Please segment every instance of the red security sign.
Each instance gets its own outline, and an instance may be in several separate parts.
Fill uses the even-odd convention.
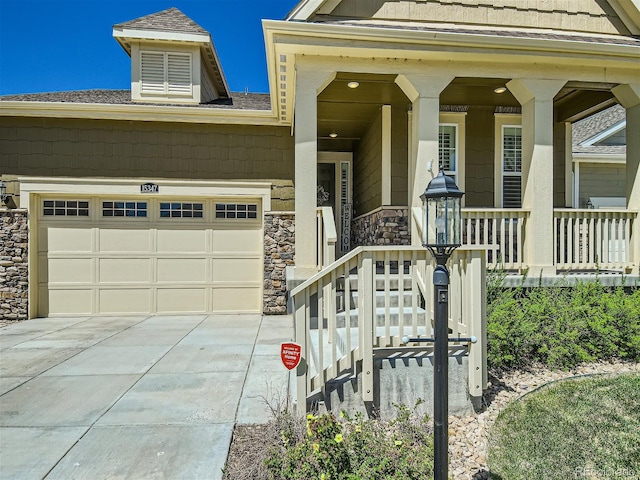
[[[295,368],[299,365],[301,358],[301,347],[299,344],[291,342],[281,343],[281,358],[284,365],[289,371]]]

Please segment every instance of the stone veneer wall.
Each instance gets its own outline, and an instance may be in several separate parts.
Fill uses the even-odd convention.
[[[24,320],[28,318],[28,231],[27,212],[23,210],[0,210],[0,321],[11,321]]]
[[[295,241],[295,215],[291,212],[269,212],[264,215],[264,275],[263,310],[264,314],[286,314],[286,267],[294,265]]]
[[[381,207],[368,213],[355,218],[352,223],[352,246],[399,245],[410,245],[411,241],[409,230],[408,207]]]

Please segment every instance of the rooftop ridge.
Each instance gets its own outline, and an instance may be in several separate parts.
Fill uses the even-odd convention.
[[[133,28],[147,30],[154,30],[169,31],[187,33],[209,34],[209,32],[174,6],[171,8],[114,25],[113,28]]]

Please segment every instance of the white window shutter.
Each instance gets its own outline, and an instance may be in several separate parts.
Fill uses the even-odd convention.
[[[168,93],[191,95],[191,73],[192,69],[191,64],[191,55],[169,53],[167,56],[167,61],[168,73],[167,77],[168,83]]]
[[[146,52],[141,52],[141,91],[144,93],[163,93],[165,90],[164,75],[164,53]]]

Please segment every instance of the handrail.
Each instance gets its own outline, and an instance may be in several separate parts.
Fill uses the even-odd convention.
[[[431,282],[420,281],[426,278],[425,266],[432,264],[429,252],[421,246],[369,246],[358,247],[291,290],[290,295],[293,301],[295,325],[295,341],[302,346],[302,361],[297,370],[297,401],[302,413],[312,392],[323,391],[328,382],[345,374],[354,375],[361,371],[363,384],[363,401],[373,401],[374,348],[402,348],[402,337],[406,335],[427,337],[432,334],[432,314],[433,288]],[[451,296],[449,325],[455,337],[474,335],[480,339],[479,343],[471,347],[469,359],[469,388],[472,395],[480,394],[486,383],[486,359],[484,290],[486,266],[486,253],[483,246],[462,247],[451,257]]]
[[[337,241],[337,234],[332,207],[317,207],[317,227],[318,237],[317,261],[319,269],[331,263],[335,260],[335,245]]]

